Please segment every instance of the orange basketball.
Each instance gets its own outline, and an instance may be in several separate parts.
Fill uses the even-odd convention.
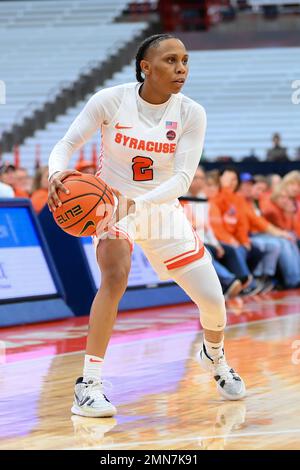
[[[71,175],[67,177],[62,181],[64,185],[70,191],[69,195],[59,190],[58,194],[63,206],[57,208],[53,215],[55,221],[61,229],[71,235],[79,237],[95,235],[101,233],[113,216],[115,203],[114,196],[109,186],[96,176],[88,174],[83,174],[79,175]]]

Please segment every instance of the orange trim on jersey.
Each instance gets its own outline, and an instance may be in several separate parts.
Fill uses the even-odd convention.
[[[97,170],[95,174],[96,177],[100,177],[101,172],[103,164],[104,154],[103,138],[102,125],[101,126],[101,136],[100,153],[98,159],[98,165]]]
[[[182,267],[195,261],[202,258],[204,254],[204,246],[202,246],[196,254],[186,257],[178,261],[168,265],[166,269],[170,270]]]

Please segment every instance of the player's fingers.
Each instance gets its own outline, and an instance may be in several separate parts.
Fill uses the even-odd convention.
[[[52,204],[52,207],[54,204],[54,210],[56,210],[56,208],[61,206],[61,202],[59,198],[57,193],[57,189],[56,185],[53,184],[50,189],[49,194],[49,200]]]
[[[56,192],[59,191],[61,191],[65,193],[65,194],[69,194],[70,193],[69,189],[66,188],[61,181],[58,180],[56,183]]]
[[[49,199],[47,203],[48,205],[49,210],[50,212],[54,212],[54,206],[51,200]]]
[[[111,187],[112,192],[115,194],[118,199],[119,199],[123,196],[122,195],[117,189]]]
[[[51,212],[55,212],[56,208],[56,206],[54,200],[50,197],[49,196],[48,202],[48,206]]]
[[[76,170],[66,170],[62,172],[61,172],[58,178],[59,181],[62,181],[68,177],[68,176],[73,175],[81,176],[83,174]]]

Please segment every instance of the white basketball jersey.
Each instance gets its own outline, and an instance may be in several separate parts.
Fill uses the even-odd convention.
[[[138,84],[134,83],[124,84],[124,95],[118,111],[109,124],[101,126],[102,140],[102,149],[97,174],[108,184],[126,196],[133,198],[143,194],[155,188],[173,176],[174,156],[178,140],[182,132],[181,111],[182,93],[172,95],[158,125],[154,127],[147,127],[139,117],[136,95]]]

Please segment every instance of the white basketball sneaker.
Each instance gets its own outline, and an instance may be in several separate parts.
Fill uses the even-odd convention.
[[[80,416],[91,417],[113,417],[117,412],[116,408],[113,406],[103,392],[103,383],[93,378],[88,379],[87,382],[83,382],[83,377],[79,377],[76,382],[75,387],[73,405],[71,409],[72,413]]]
[[[222,397],[228,400],[237,400],[241,399],[245,396],[246,392],[246,388],[244,383],[240,376],[227,364],[223,350],[223,355],[214,360],[208,355],[204,343],[201,349],[198,354],[197,359],[199,363],[200,363],[204,370],[209,371],[213,376],[217,383],[217,389]]]

